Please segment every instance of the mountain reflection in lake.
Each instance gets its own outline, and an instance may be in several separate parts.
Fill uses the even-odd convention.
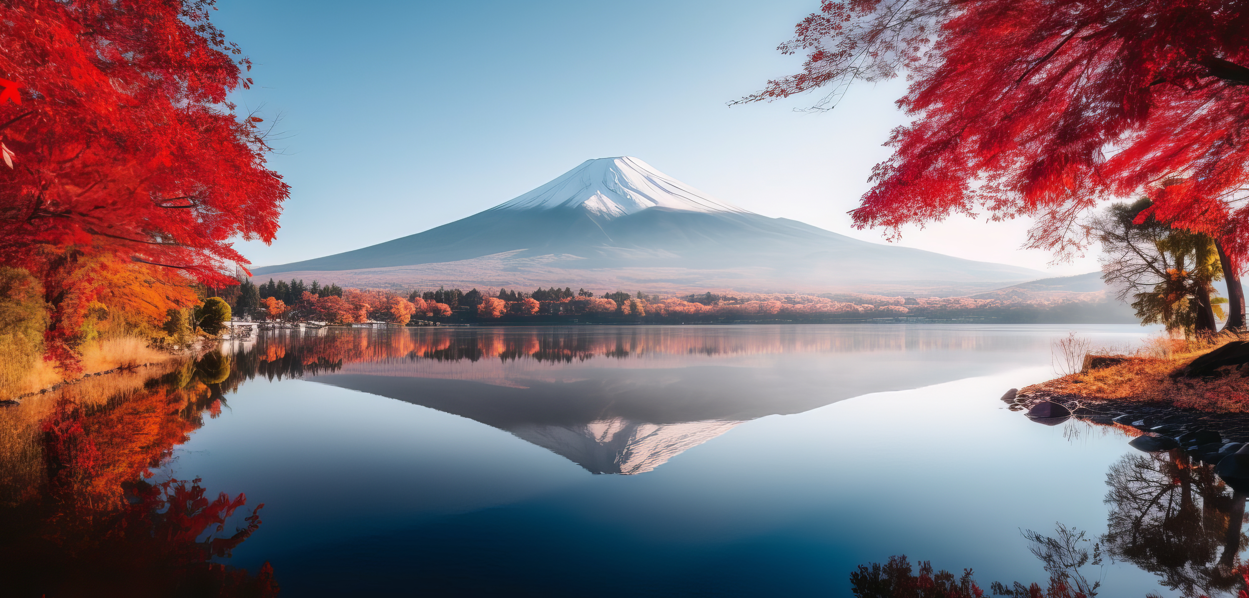
[[[145,381],[135,375],[104,377],[0,411],[1,573],[21,595],[174,595],[205,586],[215,595],[333,595],[849,595],[849,574],[857,565],[902,553],[955,572],[973,566],[980,581],[1044,581],[1048,577],[1020,530],[1053,531],[1056,522],[1086,531],[1114,559],[1092,574],[1106,596],[1225,594],[1236,585],[1228,565],[1239,563],[1244,497],[1230,493],[1206,467],[1131,451],[1121,431],[1075,423],[1052,428],[1033,424],[996,400],[1007,389],[1051,378],[1050,343],[1073,327],[879,326],[567,327],[291,331],[266,334]],[[1127,346],[1147,333],[1136,326],[1076,327],[1096,344]]]

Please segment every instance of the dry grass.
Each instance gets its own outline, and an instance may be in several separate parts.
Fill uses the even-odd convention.
[[[145,364],[159,364],[181,359],[181,356],[151,348],[144,338],[133,337],[114,337],[90,343],[83,347],[83,376],[87,375]],[[38,391],[67,380],[52,362],[37,360],[33,365],[23,368],[27,373],[20,381],[15,384],[0,389],[0,400],[6,399]]]
[[[173,359],[173,355],[149,347],[146,340],[138,337],[122,337],[106,339],[85,348],[83,352],[84,373],[92,373],[110,370],[120,367],[130,367],[147,363],[160,363]]]
[[[1249,412],[1249,378],[1235,374],[1212,380],[1171,379],[1170,374],[1198,357],[1236,338],[1219,336],[1214,342],[1183,341],[1166,338],[1154,338],[1123,363],[1085,373],[1074,373],[1040,384],[1027,387],[1022,392],[1069,395],[1085,399],[1168,403],[1180,407],[1219,412]]]

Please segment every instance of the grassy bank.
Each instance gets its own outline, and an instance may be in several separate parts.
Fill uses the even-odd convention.
[[[1172,374],[1197,358],[1233,340],[1242,340],[1231,336],[1221,336],[1210,342],[1189,341],[1161,338],[1153,339],[1141,349],[1129,354],[1118,354],[1124,361],[1107,367],[1077,372],[1022,389],[1020,396],[1057,396],[1093,401],[1121,401],[1155,403],[1214,412],[1249,412],[1249,379],[1240,372],[1232,372],[1223,377],[1208,379],[1173,378]],[[1055,361],[1071,361],[1063,355],[1058,354]]]
[[[41,359],[24,359],[15,363],[0,363],[0,370],[15,373],[0,381],[0,400],[10,399],[45,389],[64,382],[75,380],[101,372],[123,369],[145,364],[161,364],[183,359],[182,355],[149,347],[148,339],[136,336],[123,336],[103,339],[86,343],[82,352],[83,372],[67,377],[52,362]]]

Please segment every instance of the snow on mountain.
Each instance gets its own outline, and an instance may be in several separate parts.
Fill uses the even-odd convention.
[[[495,210],[516,210],[570,208],[580,207],[596,215],[611,218],[633,214],[649,208],[659,208],[704,213],[723,212],[744,214],[748,211],[714,198],[663,173],[638,158],[624,156],[589,160],[548,183],[496,207]]]
[[[663,424],[636,422],[617,417],[576,425],[522,425],[509,430],[517,437],[547,449],[580,465],[591,473],[633,475],[650,471],[682,452],[720,436],[743,422],[739,421],[698,421]]]
[[[254,269],[255,276],[378,288],[484,287],[531,288],[553,284],[604,291],[621,287],[662,293],[722,289],[746,292],[923,291],[928,294],[977,292],[1044,277],[1041,272],[1002,264],[966,260],[935,253],[858,240],[789,219],[764,217],[714,198],[659,171],[635,157],[592,159],[531,191],[495,207],[427,231],[351,251],[295,263]]]

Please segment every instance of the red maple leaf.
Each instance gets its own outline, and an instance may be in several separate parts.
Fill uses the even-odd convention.
[[[0,92],[0,105],[7,99],[10,100],[16,105],[21,105],[21,97],[18,91],[18,83],[0,78],[0,87],[4,87]]]

